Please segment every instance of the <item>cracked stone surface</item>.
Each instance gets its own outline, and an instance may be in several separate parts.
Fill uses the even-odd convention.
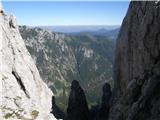
[[[50,114],[51,106],[52,108],[51,101],[52,95],[53,95],[51,91],[47,86],[42,80],[36,67],[29,53],[26,48],[23,40],[19,32],[15,17],[11,15],[5,15],[7,14],[1,12],[0,15],[0,29],[1,39],[0,37],[1,43],[2,43],[0,49],[1,61],[1,73],[0,78],[1,78],[0,82],[1,86],[0,91],[0,104],[0,119],[6,119],[13,120],[18,119],[29,120],[33,119],[42,120],[55,120],[55,117]]]
[[[131,1],[126,17],[124,18],[122,26],[117,40],[116,53],[114,74],[115,83],[114,100],[112,108],[110,110],[110,115],[109,120],[156,120],[160,119],[160,9],[159,2],[150,1],[146,2],[142,2]]]
[[[126,17],[124,18],[122,26],[117,41],[117,46],[115,64],[115,70],[114,68],[115,76],[115,88],[123,93],[126,89],[128,83],[135,77],[139,76],[147,70],[152,70],[155,66],[153,65],[159,61],[160,57],[160,8],[157,3],[153,2],[131,2]],[[158,72],[159,74],[159,70],[158,70],[154,72]]]

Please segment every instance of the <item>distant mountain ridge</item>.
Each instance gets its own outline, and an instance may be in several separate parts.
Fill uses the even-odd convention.
[[[60,26],[36,26],[34,27],[39,27],[43,29],[47,29],[52,31],[55,32],[68,33],[72,33],[83,32],[88,31],[93,32],[98,31],[103,29],[106,30],[113,30],[121,27],[119,26],[121,25],[71,25],[73,26],[69,25],[60,25],[62,26],[58,25]]]
[[[110,30],[103,28],[95,31],[86,31],[78,32],[68,33],[66,34],[72,35],[85,34],[89,34],[95,36],[99,36],[111,38],[111,39],[116,40],[117,37],[120,30],[120,28],[112,29]]]

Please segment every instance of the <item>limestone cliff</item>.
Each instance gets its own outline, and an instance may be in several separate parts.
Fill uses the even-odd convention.
[[[114,104],[111,109],[110,120],[156,120],[160,119],[160,60],[160,2],[151,1],[145,2],[138,2],[134,1],[131,2],[126,16],[123,21],[123,22],[117,41],[116,51],[115,66],[114,72],[115,74],[115,93],[120,96]]]
[[[42,80],[36,67],[29,53],[26,48],[23,40],[19,32],[15,17],[11,15],[6,15],[2,9],[1,8],[0,19],[0,31],[1,37],[0,39],[2,44],[1,45],[0,51],[1,59],[1,72],[0,79],[1,77],[0,84],[1,84],[0,95],[2,95],[0,98],[0,114],[1,112],[0,118],[1,120],[5,119],[16,120],[16,119],[31,120],[35,119],[40,120],[55,120],[54,116],[50,115],[50,110],[52,106],[51,103],[52,93],[47,86]]]

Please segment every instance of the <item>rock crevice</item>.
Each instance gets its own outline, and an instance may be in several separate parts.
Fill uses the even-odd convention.
[[[14,71],[12,71],[13,76],[15,77],[20,87],[24,92],[28,98],[30,98],[29,94],[28,94],[24,85],[19,75]]]

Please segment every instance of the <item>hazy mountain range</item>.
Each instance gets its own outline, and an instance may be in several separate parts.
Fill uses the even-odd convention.
[[[88,32],[86,31],[91,32],[95,32],[100,30],[104,31],[104,30],[106,31],[115,29],[120,28],[120,25],[71,25],[73,26],[67,25],[61,25],[57,26],[34,26],[37,27],[48,29],[55,32],[70,33],[85,32],[85,31]]]

